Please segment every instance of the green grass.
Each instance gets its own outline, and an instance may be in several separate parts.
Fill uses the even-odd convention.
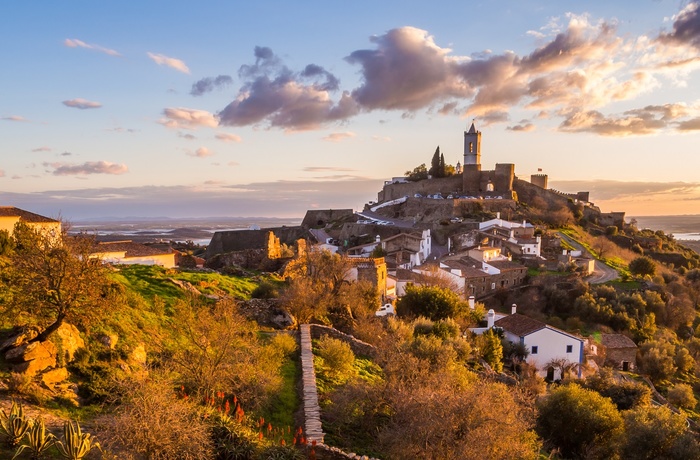
[[[274,427],[283,428],[290,427],[293,436],[295,425],[294,415],[300,406],[300,402],[296,388],[297,383],[301,378],[299,366],[295,360],[289,359],[282,365],[280,370],[283,380],[283,386],[277,394],[272,399],[269,407],[263,410],[262,417]],[[286,442],[291,442],[292,435]]]

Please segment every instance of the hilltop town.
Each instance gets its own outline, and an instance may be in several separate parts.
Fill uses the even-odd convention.
[[[299,226],[216,232],[206,248],[183,244],[100,241],[88,233],[67,236],[61,222],[13,207],[0,207],[1,329],[0,394],[3,404],[0,454],[13,454],[19,444],[33,450],[28,432],[45,425],[57,435],[66,408],[86,418],[81,423],[96,435],[111,458],[319,458],[561,458],[697,458],[700,454],[697,397],[700,393],[700,313],[700,255],[661,232],[638,228],[620,212],[601,213],[585,191],[565,192],[549,189],[547,174],[517,177],[515,163],[496,163],[494,170],[482,170],[481,133],[473,123],[464,132],[464,156],[455,166],[447,164],[437,148],[430,161],[389,180],[362,209],[308,210]],[[58,440],[43,433],[47,448],[59,452]],[[25,429],[21,434],[8,428],[10,418]],[[11,396],[31,408],[26,416]]]

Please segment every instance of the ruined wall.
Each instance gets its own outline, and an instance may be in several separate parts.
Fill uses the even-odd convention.
[[[352,209],[330,209],[326,210],[308,210],[301,224],[302,227],[307,228],[323,228],[327,223],[352,217],[354,213]]]
[[[205,254],[206,260],[217,254],[253,249],[267,249],[268,237],[268,232],[272,231],[281,244],[293,245],[298,239],[310,237],[308,231],[300,226],[295,226],[291,227],[281,227],[256,230],[221,231],[214,234]]]
[[[446,178],[434,178],[415,182],[386,184],[378,194],[378,202],[382,202],[400,198],[406,196],[412,197],[417,193],[424,195],[440,193],[447,194],[462,191],[462,175],[454,175]]]

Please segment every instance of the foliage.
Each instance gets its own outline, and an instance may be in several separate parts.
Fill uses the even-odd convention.
[[[609,458],[614,456],[623,428],[623,419],[613,403],[608,399],[591,390],[586,389],[574,384],[568,384],[556,388],[538,405],[539,411],[537,418],[537,431],[545,440],[557,447],[565,458],[577,457],[596,458]]]
[[[13,459],[13,460],[21,455],[25,450],[29,451],[31,460],[38,460],[55,444],[55,436],[52,434],[47,432],[44,421],[40,419],[38,420],[34,420],[31,427],[24,437],[24,443],[20,445]]]
[[[629,263],[629,270],[633,275],[642,277],[647,276],[654,276],[656,269],[656,265],[654,261],[650,258],[646,256],[642,256],[634,259]]]
[[[73,424],[70,420],[64,423],[63,434],[60,440],[55,440],[55,445],[62,457],[68,460],[82,460],[93,448],[102,449],[98,441],[89,433],[83,433],[78,423]]]
[[[651,405],[651,390],[645,385],[631,381],[618,382],[615,378],[612,371],[607,368],[602,368],[599,373],[591,376],[586,379],[582,383],[584,387],[595,391],[605,397],[610,398],[619,410],[627,410]]]
[[[262,281],[251,293],[251,297],[258,299],[271,299],[279,297],[279,293],[277,289],[276,285],[268,281]]]
[[[345,381],[354,374],[353,363],[354,365],[355,356],[350,346],[346,342],[327,336],[323,336],[318,341],[318,357],[321,359],[320,366],[324,368],[325,372],[331,380],[340,381]]]
[[[675,385],[668,391],[667,398],[670,403],[678,407],[686,409],[694,409],[697,404],[697,401],[695,397],[691,385],[680,383]]]
[[[404,296],[400,298],[397,304],[397,313],[401,316],[424,316],[434,321],[449,318],[457,318],[464,315],[468,309],[466,303],[460,299],[458,295],[451,290],[434,286],[418,286],[410,284],[406,286],[406,291]]]
[[[174,382],[172,377],[163,372],[151,371],[148,376],[138,377],[118,382],[115,392],[119,399],[114,415],[103,420],[100,435],[106,447],[113,451],[155,460],[165,460],[174,458],[203,459],[211,458],[212,445],[207,424],[200,416],[195,401],[184,394],[177,395],[174,390]]]
[[[425,162],[412,170],[406,171],[404,175],[406,176],[407,180],[412,181],[418,181],[427,179],[429,174]]]
[[[22,405],[17,403],[13,400],[9,413],[6,413],[4,409],[0,410],[0,433],[6,440],[11,447],[17,446],[25,435],[31,428],[32,422],[29,418],[24,415],[24,411]]]
[[[260,453],[258,458],[261,460],[302,460],[306,458],[304,454],[294,446],[279,445],[275,446],[270,446],[266,448]]]
[[[11,295],[8,312],[20,318],[34,322],[43,328],[42,332],[31,341],[45,341],[65,320],[80,325],[84,325],[101,317],[105,309],[101,305],[105,299],[107,280],[100,260],[90,257],[95,241],[87,236],[69,237],[64,233],[57,235],[38,229],[34,229],[22,223],[18,223],[14,230],[16,249],[11,256],[11,264],[3,270],[3,281]]]
[[[491,329],[481,335],[482,341],[482,355],[487,364],[496,372],[501,372],[503,368],[503,348],[500,337]]]
[[[624,417],[625,434],[621,449],[622,458],[646,460],[688,460],[700,458],[700,446],[691,432],[687,429],[685,417],[674,413],[666,407],[660,407],[644,406],[625,412]]]

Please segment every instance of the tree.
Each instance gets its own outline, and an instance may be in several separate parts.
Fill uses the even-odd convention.
[[[697,401],[695,397],[691,386],[683,383],[678,383],[673,388],[668,391],[667,398],[670,403],[676,406],[686,409],[694,409],[697,404]]]
[[[655,274],[656,268],[655,262],[650,258],[646,256],[642,256],[634,259],[629,263],[629,268],[630,272],[634,275],[643,277],[647,275],[652,276]]]
[[[108,283],[105,273],[105,268],[100,260],[90,256],[95,244],[94,238],[84,235],[72,237],[63,233],[56,235],[18,223],[13,231],[16,248],[10,257],[10,264],[2,269],[2,277],[6,288],[10,291],[9,312],[26,321],[33,321],[44,329],[31,341],[44,341],[66,321],[85,324],[102,316],[104,312],[103,304],[107,295],[106,287]]]
[[[591,390],[586,389],[576,384],[568,384],[556,388],[538,405],[539,411],[537,418],[537,430],[540,435],[560,450],[563,457],[608,458],[614,457],[617,449],[617,444],[623,431],[623,419],[614,404],[608,399]]]
[[[445,163],[444,154],[441,154],[440,157],[438,172],[438,177],[445,177],[446,175],[446,167]]]
[[[424,163],[411,170],[405,172],[406,178],[410,181],[417,181],[424,180],[428,178],[428,170]]]
[[[681,415],[676,415],[667,407],[656,407],[646,406],[636,408],[625,413],[624,418],[625,433],[621,451],[622,457],[628,459],[653,460],[651,459],[684,460],[696,459],[700,457],[700,446],[686,426],[686,418]]]
[[[483,343],[482,350],[483,358],[495,372],[502,372],[503,368],[503,348],[500,337],[491,329],[482,335]]]
[[[431,167],[428,172],[433,178],[440,177],[440,151],[439,146],[436,149],[431,161]]]
[[[418,286],[410,284],[406,286],[406,291],[404,296],[400,298],[397,304],[397,313],[402,316],[423,316],[434,321],[450,317],[454,318],[462,316],[468,308],[458,295],[451,290],[435,286]]]

